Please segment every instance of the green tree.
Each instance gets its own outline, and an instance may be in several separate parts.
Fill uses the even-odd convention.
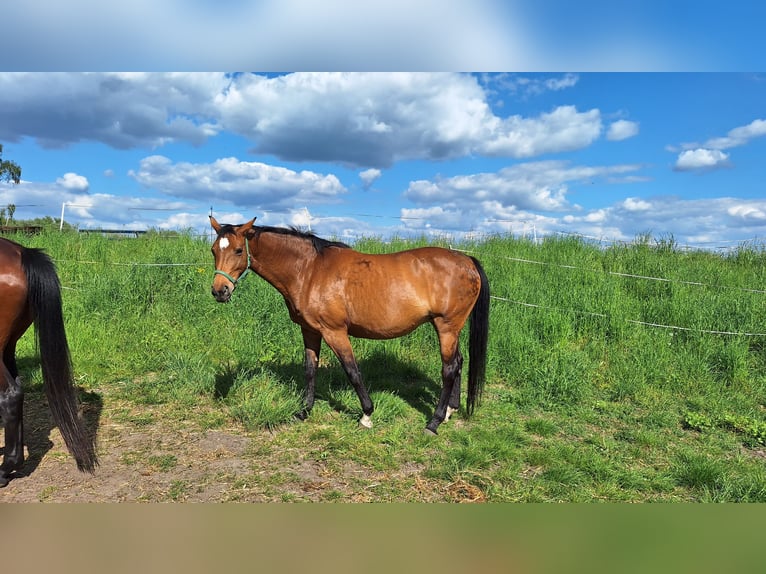
[[[13,222],[13,220],[16,208],[15,204],[12,203],[7,205],[7,207],[0,210],[0,222],[4,217],[6,225],[7,225]],[[5,216],[7,212],[7,217]]]
[[[11,181],[17,184],[20,182],[21,176],[21,167],[15,162],[6,160],[2,160],[2,153],[3,147],[0,143],[0,181]]]

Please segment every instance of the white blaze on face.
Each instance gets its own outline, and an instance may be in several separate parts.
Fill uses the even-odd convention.
[[[228,239],[224,237],[225,238],[221,238],[219,242],[219,247],[221,250],[225,250],[229,245],[229,241]]]

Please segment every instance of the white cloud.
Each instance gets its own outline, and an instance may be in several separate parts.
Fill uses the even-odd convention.
[[[766,200],[744,200],[730,197],[686,200],[675,197],[656,197],[649,201],[637,200],[647,204],[637,211],[635,207],[635,201],[624,201],[605,208],[604,216],[597,226],[589,226],[585,217],[576,216],[569,221],[570,228],[578,229],[594,235],[602,235],[609,238],[631,240],[640,234],[648,232],[657,237],[671,233],[678,241],[692,244],[704,243],[707,248],[709,242],[723,241],[731,239],[749,240],[766,232]]]
[[[579,75],[571,73],[545,78],[536,77],[520,74],[501,73],[497,74],[482,74],[479,78],[482,84],[492,95],[499,91],[524,97],[540,95],[548,91],[558,91],[575,86],[579,80]]]
[[[628,211],[632,212],[647,211],[652,208],[652,204],[644,200],[637,198],[628,198],[622,202],[622,206]]]
[[[359,173],[359,176],[363,183],[364,188],[367,189],[378,179],[381,177],[382,173],[379,169],[374,168],[370,168]]]
[[[678,157],[675,166],[676,171],[686,171],[706,169],[714,169],[728,165],[729,155],[717,149],[711,149],[697,148],[699,149],[688,150],[681,152]]]
[[[187,141],[197,145],[218,131],[214,118],[213,96],[225,88],[228,81],[222,74],[76,74],[56,73],[34,74],[2,73],[0,77],[0,140],[17,141],[24,136],[34,138],[44,147],[56,148],[82,141],[98,141],[119,149],[160,146],[170,141]]]
[[[734,128],[728,132],[726,136],[711,138],[703,144],[693,143],[683,144],[675,165],[674,169],[678,171],[710,170],[729,166],[729,160],[730,154],[720,151],[745,145],[755,138],[766,136],[766,120],[757,119],[746,125]],[[674,152],[678,150],[673,146],[667,146],[668,150]]]
[[[635,172],[641,168],[637,165],[595,166],[573,166],[563,161],[544,161],[518,164],[493,173],[483,173],[411,182],[404,197],[418,204],[441,204],[445,205],[466,204],[491,200],[503,206],[526,210],[560,211],[576,208],[567,201],[568,185],[587,182],[599,178],[607,179],[614,175]]]
[[[639,123],[626,120],[618,120],[610,124],[606,137],[611,141],[620,141],[634,136],[639,133]]]
[[[595,109],[579,113],[574,106],[560,106],[551,112],[542,114],[535,118],[526,118],[514,116],[501,120],[497,118],[490,119],[488,132],[482,142],[477,142],[476,149],[488,155],[518,158],[527,158],[547,153],[570,151],[586,147],[599,137],[602,127],[599,109]]]
[[[138,170],[129,172],[131,176],[144,186],[172,196],[203,201],[217,200],[244,207],[264,209],[280,209],[293,206],[295,202],[316,203],[332,203],[347,190],[333,174],[324,175],[305,170],[299,172],[282,167],[256,162],[244,162],[234,158],[223,158],[210,163],[197,164],[186,162],[175,163],[163,156],[156,155],[142,159]]]
[[[18,205],[16,219],[30,219],[49,216],[59,217],[64,203],[65,221],[86,228],[116,228],[144,229],[154,226],[161,226],[163,219],[158,218],[158,214],[171,220],[179,213],[189,211],[188,202],[120,196],[101,193],[89,193],[77,185],[67,187],[64,182],[77,182],[79,176],[74,178],[65,176],[52,183],[28,182],[24,181],[18,185],[0,184],[0,205],[11,203]],[[196,227],[204,224],[205,215],[202,210],[197,216]],[[164,216],[168,211],[172,211],[172,215]]]
[[[300,74],[269,78],[253,75],[239,77],[217,101],[221,124],[228,129],[254,139],[259,152],[273,154],[285,160],[333,160],[360,166],[384,167],[402,159],[439,159],[460,157],[474,153],[508,157],[529,157],[540,154],[575,150],[589,145],[600,135],[601,123],[599,110],[579,112],[572,106],[561,106],[535,117],[527,118],[515,115],[504,119],[494,115],[487,101],[487,96],[476,77],[463,74]]]
[[[745,145],[752,139],[766,135],[766,120],[757,119],[745,126],[738,127],[730,130],[726,136],[708,140],[703,147],[720,150]]]
[[[326,161],[367,168],[384,168],[399,160],[456,158],[474,154],[519,158],[584,149],[600,136],[602,128],[600,110],[579,111],[573,106],[559,106],[533,117],[495,115],[488,102],[488,93],[475,75],[444,73],[298,73],[272,77],[250,74],[230,75],[206,73],[150,74],[0,74],[0,141],[17,141],[27,136],[47,147],[62,147],[83,141],[97,141],[118,149],[136,148],[153,149],[170,142],[187,142],[198,145],[224,130],[251,139],[257,153],[270,154],[288,161]],[[545,80],[553,90],[575,83],[576,75]]]
[[[64,174],[63,177],[57,178],[56,183],[65,189],[72,192],[87,192],[89,187],[89,183],[86,177],[70,172]]]
[[[727,214],[733,218],[741,220],[745,222],[757,224],[766,224],[766,202],[745,202],[731,206],[727,210]]]

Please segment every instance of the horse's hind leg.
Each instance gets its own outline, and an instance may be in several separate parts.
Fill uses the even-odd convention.
[[[0,367],[0,416],[5,428],[5,439],[3,460],[0,466],[0,487],[6,486],[10,479],[11,474],[22,466],[24,461],[23,442],[23,394],[20,379],[12,375],[4,363]]]
[[[461,386],[461,381],[463,358],[458,347],[456,351],[458,364],[458,367],[454,382],[452,384],[452,390],[446,411],[445,422],[449,420],[452,414],[458,411],[460,406]]]
[[[450,329],[442,322],[433,321],[439,337],[442,362],[442,390],[432,419],[426,426],[426,432],[436,434],[438,426],[452,413],[448,409],[456,410],[459,405],[459,391],[463,359],[458,347],[459,341],[459,330],[457,333]]]

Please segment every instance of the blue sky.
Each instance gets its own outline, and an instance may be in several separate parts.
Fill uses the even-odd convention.
[[[620,72],[494,73],[330,73],[244,74],[196,73],[94,74],[42,72],[0,74],[0,138],[6,158],[23,166],[21,185],[0,183],[0,205],[17,204],[16,217],[59,216],[65,202],[65,220],[82,228],[167,229],[206,229],[210,207],[221,222],[242,222],[256,215],[262,224],[310,226],[316,233],[351,239],[358,236],[487,233],[576,233],[608,240],[629,240],[644,233],[706,248],[766,237],[766,74],[749,73],[624,73]]]

